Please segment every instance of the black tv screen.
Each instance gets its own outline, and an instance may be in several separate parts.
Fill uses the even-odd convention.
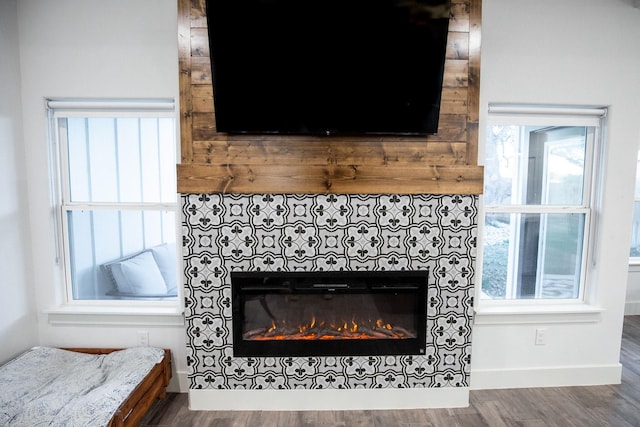
[[[217,131],[231,133],[315,135],[429,135],[437,132],[450,8],[449,0],[207,0],[206,4]]]

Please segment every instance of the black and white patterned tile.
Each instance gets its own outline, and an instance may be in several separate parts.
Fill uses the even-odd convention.
[[[471,324],[474,287],[474,262],[477,238],[477,197],[453,195],[256,195],[186,194],[182,196],[182,216],[188,375],[191,389],[320,389],[442,387],[468,386],[470,366]],[[428,293],[427,354],[418,356],[302,357],[240,358],[232,356],[230,271],[256,271],[416,270],[426,268],[432,273]]]

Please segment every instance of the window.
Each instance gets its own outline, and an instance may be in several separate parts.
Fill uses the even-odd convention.
[[[140,301],[177,300],[176,216],[177,212],[176,165],[176,135],[173,102],[88,102],[53,100],[48,102],[52,136],[56,155],[55,163],[59,184],[57,190],[60,258],[64,266],[67,300],[131,300]]]
[[[600,147],[600,122],[605,110],[552,110],[541,108],[521,113],[515,108],[507,114],[498,107],[489,115],[485,151],[485,172],[481,299],[504,300],[532,299],[539,300],[583,300],[588,274],[588,258],[592,242],[595,205],[594,189],[597,160]]]
[[[630,253],[630,263],[636,264],[640,264],[640,152],[639,150],[637,159],[636,182],[635,186],[634,207]]]

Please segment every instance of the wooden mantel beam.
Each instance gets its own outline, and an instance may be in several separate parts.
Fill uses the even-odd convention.
[[[257,165],[253,164],[213,165],[184,164],[178,166],[178,193],[240,193],[249,194],[280,193],[297,194],[324,194],[328,193],[343,194],[481,194],[483,185],[483,167],[462,165],[446,166],[409,167],[400,169],[381,166],[366,166],[350,165],[346,166],[328,165],[319,166],[302,164],[286,165]]]

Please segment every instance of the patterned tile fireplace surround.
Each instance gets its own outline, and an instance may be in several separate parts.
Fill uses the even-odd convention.
[[[188,374],[192,409],[374,409],[411,407],[462,406],[467,405],[470,367],[472,312],[475,276],[474,266],[477,238],[477,195],[304,195],[182,194],[183,251],[185,278],[185,312],[187,327]],[[230,271],[252,271],[423,270],[429,268],[430,275],[427,296],[427,354],[408,356],[307,357],[233,357]]]

